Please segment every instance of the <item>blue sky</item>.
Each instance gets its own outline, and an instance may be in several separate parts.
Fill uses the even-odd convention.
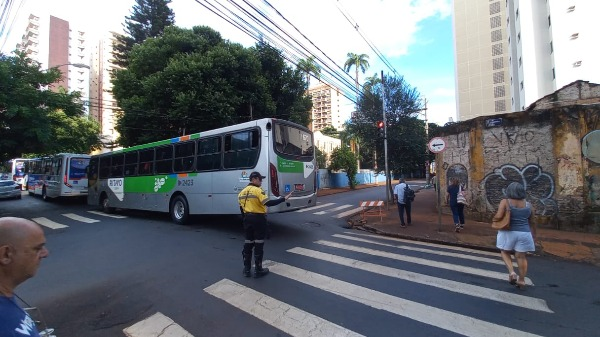
[[[250,1],[277,21],[279,25],[309,47],[310,52],[325,59],[319,48],[341,68],[348,52],[370,55],[370,67],[365,74],[360,74],[360,82],[367,76],[390,72],[359,34],[367,38],[392,64],[399,73],[428,100],[428,121],[443,125],[451,117],[456,120],[451,0],[305,0],[301,1],[283,0],[269,0],[270,4],[308,38],[310,42],[299,36],[291,26],[283,20],[263,0]],[[42,15],[51,14],[68,21],[77,28],[87,30],[92,37],[108,30],[122,31],[121,25],[133,4],[134,0],[20,0],[22,4],[3,52],[11,51],[24,30],[26,17],[32,12]],[[197,25],[207,25],[220,32],[224,38],[249,46],[255,44],[254,40],[206,9],[194,0],[173,0],[171,6],[175,13],[176,25],[188,28]],[[232,6],[225,0],[217,0],[225,6]],[[216,0],[199,2],[217,4]]]

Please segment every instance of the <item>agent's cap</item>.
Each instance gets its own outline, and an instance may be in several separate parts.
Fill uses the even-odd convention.
[[[251,180],[255,178],[259,178],[261,180],[267,177],[261,175],[259,172],[255,171],[250,174],[249,179]]]

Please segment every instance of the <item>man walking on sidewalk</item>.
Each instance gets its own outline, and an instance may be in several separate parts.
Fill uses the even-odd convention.
[[[410,198],[405,198],[405,191],[411,187],[406,183],[404,178],[400,178],[399,184],[395,186],[393,193],[394,194],[394,198],[397,204],[400,220],[400,227],[405,229],[406,225],[404,219],[404,213],[406,210],[406,218],[408,225],[411,225],[411,201],[413,201],[408,199]]]

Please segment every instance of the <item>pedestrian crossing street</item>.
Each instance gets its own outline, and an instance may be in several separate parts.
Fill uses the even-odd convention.
[[[275,260],[265,261],[264,265],[272,271],[268,277],[280,277],[284,279],[280,286],[290,288],[289,282],[306,286],[326,296],[337,296],[343,308],[345,301],[365,307],[355,315],[361,315],[367,310],[377,310],[376,315],[390,314],[424,324],[434,329],[442,329],[455,334],[467,336],[539,336],[533,332],[519,330],[512,324],[503,325],[497,322],[490,322],[485,308],[500,310],[498,304],[505,307],[506,313],[510,315],[515,310],[522,310],[521,316],[536,312],[542,315],[554,315],[553,311],[544,300],[519,291],[507,284],[507,272],[497,253],[380,236],[365,233],[348,231],[314,243],[311,247],[294,247],[286,251],[291,254],[288,260],[303,263],[303,267]],[[310,307],[297,307],[270,293],[253,289],[254,281],[240,277],[242,284],[228,278],[224,278],[205,288],[204,292],[222,301],[235,310],[239,310],[291,336],[369,336],[369,330],[353,329],[327,317],[312,312]],[[452,311],[463,304],[442,308],[436,307],[434,303],[421,303],[417,300],[387,293],[385,289],[375,289],[355,283],[357,273],[365,273],[368,277],[388,277],[391,284],[407,282],[444,292],[448,296],[457,296],[472,301],[476,299],[478,311],[471,315]],[[153,331],[162,327],[152,324],[153,316],[124,330],[127,336],[134,337],[150,336]],[[342,279],[322,274],[324,269],[323,263],[344,267],[344,275],[352,275],[352,279]],[[194,336],[168,318],[170,327],[175,326],[182,332],[160,336]],[[485,279],[480,282],[460,282],[456,280],[473,275]],[[527,284],[533,288],[534,282],[527,278]],[[299,293],[294,296],[305,297],[307,292]],[[162,321],[166,320],[161,313],[157,313]],[[423,329],[423,336],[432,334]]]
[[[61,229],[69,227],[64,221],[69,221],[64,218],[67,218],[82,223],[88,223],[88,224],[100,222],[102,218],[107,218],[122,219],[127,218],[127,216],[116,214],[108,214],[103,212],[90,210],[86,212],[85,216],[72,213],[61,214],[61,218],[52,220],[45,217],[32,218],[31,220],[45,227],[52,229]],[[344,218],[358,213],[361,211],[361,207],[350,208],[355,206],[350,204],[338,205],[335,203],[325,203],[323,204],[318,204],[314,207],[301,209],[293,212],[303,213],[308,212],[317,215],[329,215],[335,218]]]

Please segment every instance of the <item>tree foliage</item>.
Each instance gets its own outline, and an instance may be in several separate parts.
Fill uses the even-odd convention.
[[[330,125],[327,126],[320,130],[324,136],[325,135],[332,137],[337,138],[341,137],[340,136],[340,131],[339,131],[332,126]]]
[[[315,61],[315,57],[311,56],[306,59],[300,59],[297,65],[298,69],[302,71],[305,75],[306,83],[307,88],[310,87],[310,79],[311,75],[318,80],[320,79],[321,68]]]
[[[167,6],[172,0],[136,0],[136,5],[133,6],[131,15],[126,17],[124,27],[125,35],[116,34],[113,49],[114,63],[122,67],[127,67],[128,63],[129,55],[134,45],[141,43],[149,38],[159,36],[163,33],[165,28],[174,24],[174,12]]]
[[[422,111],[422,102],[419,92],[407,83],[402,76],[389,76],[385,78],[384,85],[375,76],[370,79],[368,85],[363,86],[363,94],[358,101],[358,111],[356,115],[347,126],[348,132],[359,137],[363,141],[361,145],[363,164],[368,167],[374,167],[377,161],[377,167],[381,169],[385,168],[384,145],[384,139],[378,135],[377,121],[383,120],[382,105],[382,92],[385,86],[386,114],[385,122],[387,130],[388,152],[388,168],[395,173],[407,173],[424,170],[424,164],[426,160],[431,160],[432,156],[428,152],[424,121],[418,118]]]
[[[354,189],[357,183],[356,176],[358,169],[357,163],[357,159],[355,155],[347,146],[341,146],[334,149],[330,157],[331,161],[329,169],[335,171],[344,170],[348,179],[349,183],[351,189]]]
[[[24,156],[28,154],[47,154],[65,152],[87,153],[100,147],[99,130],[99,125],[86,116],[81,101],[79,92],[67,93],[62,87],[56,92],[47,89],[51,84],[59,82],[62,75],[55,67],[43,72],[40,68],[40,64],[27,58],[25,54],[18,54],[12,57],[0,53],[0,159],[7,159]]]
[[[353,66],[355,69],[355,80],[356,88],[358,91],[359,85],[358,78],[359,74],[359,70],[364,74],[370,66],[369,61],[368,63],[369,56],[365,54],[356,54],[351,52],[347,54],[347,59],[344,64],[344,71],[349,72]]]
[[[311,100],[305,93],[302,72],[287,65],[279,51],[264,43],[248,48],[222,39],[219,33],[208,27],[197,27],[185,29],[172,26],[166,28],[162,36],[147,40],[133,48],[130,55],[128,68],[115,71],[113,82],[113,93],[122,111],[117,114],[116,128],[120,133],[119,143],[125,147],[216,128],[266,117],[273,117],[292,121],[307,126],[310,119]]]
[[[317,147],[315,148],[316,152],[316,157],[317,167],[320,168],[326,168],[327,166],[327,162],[328,158],[327,157],[327,153],[326,153],[322,151]]]

